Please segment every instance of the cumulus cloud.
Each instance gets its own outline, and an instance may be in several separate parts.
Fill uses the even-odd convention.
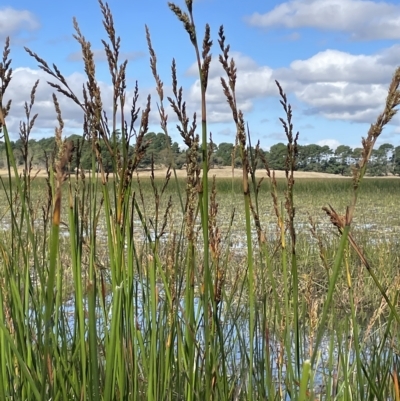
[[[267,66],[259,65],[251,58],[240,53],[232,53],[237,67],[237,99],[239,107],[244,113],[252,111],[257,99],[277,96],[277,89],[274,82],[275,78],[281,83],[285,92],[294,94],[302,103],[304,115],[320,115],[328,119],[355,122],[364,122],[371,123],[382,109],[387,93],[388,85],[400,57],[400,45],[394,45],[375,54],[369,55],[355,54],[329,49],[318,53],[308,59],[294,60],[287,68],[278,68],[274,70]],[[208,100],[208,116],[210,122],[219,123],[232,121],[231,112],[222,91],[220,77],[226,76],[216,57],[211,64],[207,94]],[[200,84],[197,79],[189,89],[188,108],[199,112]],[[187,71],[187,76],[197,76],[197,65],[193,64]]]
[[[5,102],[12,98],[12,103],[11,110],[7,118],[7,122],[10,132],[14,137],[18,134],[20,121],[25,121],[24,102],[29,102],[31,89],[36,81],[39,80],[39,85],[36,92],[35,98],[35,102],[32,113],[39,113],[33,133],[38,132],[50,132],[57,126],[56,115],[52,98],[52,94],[56,91],[46,83],[54,80],[41,70],[28,68],[16,68],[13,72],[13,76],[9,86],[6,91],[5,96]],[[62,95],[57,93],[57,97],[59,102],[67,132],[73,131],[78,134],[82,133],[83,113],[82,109],[71,100]],[[80,98],[82,98],[82,86],[87,80],[84,74],[75,72],[65,77],[68,84],[74,93]],[[100,81],[99,84],[102,96],[104,109],[110,118],[112,111],[112,101],[113,97],[112,86],[105,82]],[[126,116],[129,117],[129,111],[134,88],[128,88],[126,96]],[[139,105],[143,111],[145,106],[147,93],[143,90],[139,99]],[[151,115],[150,123],[158,123],[157,113],[155,110]]]
[[[378,107],[382,105],[388,90],[382,85],[359,85],[346,82],[330,83],[319,82],[314,84],[306,85],[303,90],[299,90],[295,91],[296,97],[311,107],[306,112],[306,114],[323,114],[326,118],[363,122],[370,121],[377,116]]]
[[[317,82],[321,81],[328,82],[350,82],[362,84],[365,83],[385,83],[392,74],[394,69],[394,63],[389,62],[390,52],[386,55],[386,58],[379,54],[375,55],[355,55],[340,51],[328,49],[317,54],[306,60],[299,60],[293,61],[290,65],[290,73],[294,73],[301,82]],[[399,47],[395,46],[392,53],[399,53]]]
[[[24,107],[25,101],[29,102],[31,89],[36,81],[39,80],[39,85],[36,92],[33,113],[38,113],[39,117],[35,124],[36,129],[50,129],[56,126],[56,116],[52,99],[52,94],[54,91],[46,82],[50,78],[41,70],[37,70],[29,68],[16,68],[13,72],[13,76],[9,86],[6,91],[5,96],[6,99],[12,99],[12,105],[10,113],[7,119],[9,129],[14,135],[18,133],[19,126],[19,122],[25,118]],[[82,113],[78,106],[63,96],[58,96],[62,111],[64,120],[68,126],[77,127],[82,120]],[[78,93],[81,93],[81,88],[84,81],[84,75],[75,73],[66,77],[72,89]]]
[[[237,67],[237,100],[239,108],[247,115],[253,110],[257,100],[277,96],[278,92],[274,80],[279,80],[285,92],[298,100],[296,107],[301,107],[304,115],[318,115],[329,119],[356,122],[373,122],[382,109],[391,77],[400,56],[400,46],[396,45],[372,55],[352,54],[335,50],[326,50],[306,59],[293,61],[288,67],[273,69],[265,65],[260,65],[251,58],[240,53],[232,53]],[[38,126],[44,129],[52,128],[56,125],[54,107],[51,100],[53,89],[45,83],[49,78],[43,71],[26,68],[17,68],[10,86],[5,96],[13,99],[13,108],[8,121],[17,131],[19,122],[23,117],[23,102],[29,99],[29,91],[36,79],[41,80],[36,98],[35,111],[39,113]],[[220,79],[225,73],[215,57],[211,64],[207,93],[209,122],[214,123],[232,122],[232,114],[222,90]],[[188,117],[194,112],[200,113],[200,83],[196,78],[197,68],[194,64],[187,70],[186,75],[193,78],[193,84],[184,89],[184,98],[187,102]],[[82,123],[82,113],[78,106],[60,95],[60,102],[66,124],[79,130]],[[157,97],[155,87],[141,90],[140,105],[143,109],[147,93],[151,93],[154,100],[150,123],[158,127],[159,121],[155,104]],[[74,91],[80,95],[82,86],[86,80],[83,74],[76,72],[66,78]],[[111,113],[112,86],[108,83],[99,82],[104,100],[106,113]],[[176,116],[170,107],[166,105],[170,123],[176,122]],[[133,88],[128,88],[127,99],[132,97]],[[171,96],[171,88],[165,87],[165,94]],[[127,100],[127,112],[131,100]]]
[[[389,39],[400,39],[400,5],[382,1],[377,2],[368,0],[291,0],[280,4],[270,11],[263,14],[256,13],[245,18],[250,25],[267,28],[282,27],[292,29],[296,29],[304,27],[309,27],[329,31],[337,31],[346,33],[354,40]]]
[[[276,86],[272,78],[273,71],[270,67],[258,65],[253,59],[240,53],[231,53],[235,61],[237,69],[237,81],[236,90],[238,107],[244,112],[252,110],[255,99],[269,96],[276,95],[277,91]],[[221,76],[227,80],[226,75],[217,58],[214,58],[211,64],[207,90],[208,108],[208,116],[210,122],[223,122],[232,121],[232,115],[221,86]],[[200,83],[198,79],[189,89],[189,100],[195,109],[199,110],[200,88]],[[197,71],[197,65],[193,64],[186,73],[193,76]]]
[[[35,15],[30,12],[26,10],[17,10],[10,7],[4,7],[0,9],[0,39],[13,35],[20,33],[22,31],[32,31],[38,29],[40,25]]]
[[[340,147],[341,143],[335,139],[325,139],[318,141],[316,144],[320,146],[325,146],[327,145],[330,149],[335,150],[339,145]]]
[[[293,61],[288,68],[277,69],[273,75],[284,84],[285,90],[294,92],[297,98],[307,106],[305,113],[309,115],[318,114],[330,119],[334,119],[358,122],[370,122],[374,120],[382,108],[387,92],[387,88],[396,66],[396,56],[400,54],[400,46],[396,45],[379,53],[371,55],[355,55],[335,50],[327,50],[319,53],[308,59]]]

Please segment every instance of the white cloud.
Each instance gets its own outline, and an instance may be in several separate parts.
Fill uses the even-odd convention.
[[[290,65],[290,72],[295,74],[296,78],[304,82],[317,82],[321,81],[328,82],[338,82],[336,81],[359,83],[381,83],[386,82],[393,72],[394,68],[392,64],[387,62],[388,60],[381,61],[382,55],[354,55],[341,51],[328,49],[315,55],[308,59],[293,61]],[[400,51],[398,46],[392,49],[396,52]]]
[[[237,67],[237,99],[239,107],[244,113],[252,111],[257,99],[277,96],[277,89],[273,80],[278,79],[285,92],[294,94],[303,104],[303,110],[306,115],[320,115],[328,119],[355,122],[373,122],[382,108],[387,94],[388,85],[400,57],[400,46],[396,45],[371,55],[355,54],[329,49],[303,60],[295,60],[286,68],[279,68],[274,70],[267,66],[258,65],[253,59],[240,53],[232,53]],[[210,122],[227,122],[232,121],[231,112],[222,91],[220,77],[226,75],[215,57],[211,65],[207,94],[208,102],[208,117]],[[199,111],[200,88],[198,79],[189,89],[188,107]],[[195,76],[197,72],[197,65],[193,64],[186,73],[190,76]]]
[[[236,53],[232,52],[232,57],[234,58],[237,70],[237,78],[236,91],[238,107],[244,112],[252,110],[255,99],[269,96],[276,95],[277,91],[276,86],[272,78],[273,70],[267,66],[260,66],[251,58],[240,53]],[[226,75],[217,58],[214,58],[211,64],[207,90],[208,110],[209,122],[223,122],[232,121],[232,114],[223,91],[221,84],[221,76],[227,81]],[[197,79],[189,91],[189,100],[191,104],[195,109],[199,109],[200,91],[200,83]],[[188,75],[194,75],[197,70],[197,65],[192,65],[187,72]]]
[[[319,82],[313,84],[307,85],[301,90],[294,91],[297,97],[312,108],[308,110],[308,114],[321,114],[328,118],[355,121],[371,121],[371,115],[376,117],[378,108],[382,105],[388,90],[382,85],[359,85],[347,82],[327,83]]]
[[[269,28],[274,27],[283,27],[291,29],[295,29],[305,27],[310,27],[323,30],[344,32],[350,35],[351,39],[359,40],[382,39],[396,39],[400,38],[400,5],[382,1],[378,2],[366,0],[291,0],[278,5],[272,10],[263,14],[255,13],[245,19],[250,25]]]
[[[35,124],[35,129],[51,129],[57,126],[56,115],[52,99],[52,93],[56,91],[46,83],[50,77],[41,70],[37,70],[29,68],[16,68],[13,72],[12,80],[5,94],[5,99],[12,99],[12,103],[11,110],[7,119],[8,128],[12,134],[16,135],[19,130],[19,122],[25,120],[24,105],[25,101],[29,102],[31,90],[36,80],[40,80],[35,97],[35,103],[32,112],[34,114],[38,113],[39,116]],[[57,95],[65,122],[68,126],[77,127],[82,120],[82,113],[77,105],[70,100],[61,95]],[[83,74],[75,73],[67,77],[70,87],[80,95],[84,78]]]
[[[35,97],[35,102],[32,111],[33,114],[39,114],[34,127],[33,133],[40,131],[51,132],[58,124],[56,120],[56,114],[51,94],[57,91],[48,85],[47,81],[56,82],[54,79],[41,70],[28,68],[16,68],[13,72],[13,76],[9,86],[6,91],[5,96],[5,102],[12,98],[11,110],[7,118],[8,129],[14,138],[18,134],[20,121],[25,121],[24,105],[25,101],[29,102],[31,89],[36,81],[40,80]],[[80,107],[70,99],[61,94],[56,93],[60,106],[66,129],[69,131],[73,130],[78,134],[82,133],[83,113]],[[113,92],[112,91],[112,86],[107,83],[98,81],[100,88],[103,101],[103,107],[111,120]],[[70,75],[65,77],[72,91],[80,98],[82,98],[82,85],[87,81],[83,73],[75,72]],[[129,115],[133,92],[133,88],[128,88],[126,96],[125,116],[129,119]],[[147,98],[146,90],[142,90],[139,100],[139,106],[144,109]],[[153,104],[154,110],[152,114],[150,123],[158,123],[158,118]]]
[[[325,139],[318,141],[316,144],[320,146],[329,146],[330,149],[335,150],[339,145],[340,147],[341,143],[335,139]]]
[[[4,38],[13,34],[18,34],[19,32],[24,30],[31,31],[38,29],[40,25],[36,17],[30,12],[26,10],[17,10],[10,7],[0,8],[0,38]]]
[[[304,60],[295,60],[286,68],[273,69],[265,65],[259,65],[251,58],[239,53],[232,53],[237,67],[237,100],[239,108],[245,113],[245,119],[254,108],[257,100],[269,97],[277,97],[278,93],[274,80],[279,80],[291,103],[295,103],[297,110],[302,109],[305,115],[319,115],[332,120],[372,123],[383,108],[389,83],[400,54],[400,46],[397,45],[372,55],[356,55],[335,50],[327,50]],[[23,107],[24,102],[29,99],[30,89],[38,77],[41,81],[38,89],[34,111],[39,113],[37,128],[52,129],[56,124],[54,108],[50,94],[55,91],[45,83],[51,78],[42,71],[26,68],[16,68],[9,88],[6,93],[6,98],[13,98],[12,112],[8,119],[8,123],[17,133],[19,121],[24,118]],[[232,114],[221,87],[220,76],[226,76],[216,57],[212,60],[209,78],[207,95],[208,103],[208,121],[212,123],[232,122]],[[79,131],[82,123],[82,111],[71,100],[59,95],[62,112],[67,125]],[[194,78],[194,83],[189,87],[184,88],[184,98],[187,102],[187,115],[192,118],[193,112],[197,112],[200,121],[200,94],[199,81]],[[150,123],[155,126],[159,126],[159,120],[155,103],[157,99],[155,87],[140,90],[140,104],[142,111],[149,91],[152,95],[153,103]],[[86,80],[83,74],[76,72],[65,78],[79,97],[82,85]],[[110,117],[111,113],[112,86],[108,83],[99,82],[105,104],[104,107]],[[165,105],[172,130],[177,118],[166,101]],[[130,105],[133,89],[128,87],[126,113]],[[197,67],[193,65],[187,70],[187,75],[195,77]],[[171,88],[165,86],[165,95],[171,95]]]
[[[397,45],[373,55],[355,55],[335,50],[327,50],[319,53],[308,59],[293,61],[288,68],[282,68],[275,71],[273,75],[282,83],[286,91],[294,92],[297,98],[308,106],[306,114],[319,114],[329,119],[341,120],[357,122],[371,122],[375,119],[382,108],[387,94],[387,88],[398,61],[396,57],[400,52],[400,47]]]

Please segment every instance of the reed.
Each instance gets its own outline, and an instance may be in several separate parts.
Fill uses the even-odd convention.
[[[23,146],[24,172],[19,176],[6,123],[12,104],[3,100],[12,76],[9,39],[6,43],[0,65],[0,125],[6,146],[8,175],[1,179],[2,223],[10,227],[0,235],[0,398],[32,400],[245,400],[280,399],[284,400],[399,399],[398,316],[399,254],[396,236],[390,230],[396,219],[393,212],[400,190],[391,180],[363,180],[374,144],[385,126],[394,116],[400,101],[400,69],[395,72],[383,112],[362,141],[362,158],[354,169],[353,179],[324,181],[295,180],[299,135],[294,129],[293,111],[282,86],[276,82],[283,115],[280,122],[288,140],[284,179],[276,179],[258,144],[252,147],[250,130],[236,100],[237,69],[222,27],[218,30],[219,61],[225,72],[220,85],[231,111],[236,133],[235,152],[241,157],[241,177],[223,180],[208,176],[213,143],[207,127],[207,85],[213,44],[208,24],[200,41],[191,0],[185,0],[185,9],[169,2],[169,7],[188,34],[198,66],[201,91],[201,137],[197,133],[197,115],[188,115],[175,61],[171,64],[172,94],[167,97],[157,69],[157,58],[148,27],[145,31],[156,89],[160,127],[168,137],[170,131],[166,109],[169,104],[178,119],[177,129],[188,149],[185,179],[178,179],[171,154],[164,178],[156,177],[154,162],[148,177],[136,173],[149,145],[145,140],[153,100],[148,96],[143,111],[138,107],[139,89],[137,85],[128,113],[126,94],[126,61],[119,59],[120,42],[109,5],[99,1],[106,36],[103,42],[113,86],[112,112],[108,116],[96,77],[96,67],[91,46],[74,20],[75,38],[80,45],[87,79],[81,93],[73,93],[62,72],[31,50],[26,51],[49,76],[58,124],[54,131],[56,147],[47,160],[47,178],[37,178],[29,158],[28,141],[38,116],[34,114],[37,83],[33,86],[19,134]],[[63,138],[64,123],[58,97],[65,96],[82,112],[83,136],[76,144]],[[83,143],[92,146],[92,169],[86,172],[79,169]],[[111,156],[112,174],[105,168],[104,150]],[[255,173],[261,164],[265,172],[265,180]]]

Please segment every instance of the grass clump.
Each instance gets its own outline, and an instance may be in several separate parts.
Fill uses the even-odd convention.
[[[33,115],[37,82],[33,87],[19,135],[23,145],[24,171],[19,176],[6,123],[12,101],[4,103],[4,95],[12,76],[8,39],[0,66],[1,92],[0,122],[7,152],[8,176],[2,179],[2,220],[7,226],[0,243],[0,399],[160,400],[357,399],[399,399],[398,373],[398,265],[400,258],[395,235],[381,235],[393,225],[392,212],[379,203],[383,193],[392,205],[399,194],[389,181],[363,180],[374,143],[399,106],[400,69],[395,72],[384,111],[362,141],[363,153],[351,180],[295,181],[299,134],[294,132],[292,110],[282,86],[276,82],[284,117],[280,120],[288,141],[284,179],[278,181],[258,145],[251,147],[251,135],[236,101],[236,67],[222,28],[218,32],[219,57],[225,76],[220,80],[236,129],[236,151],[242,163],[241,178],[224,181],[208,175],[213,144],[207,128],[207,87],[212,45],[210,27],[206,25],[201,46],[195,25],[192,1],[186,0],[186,11],[169,2],[169,7],[183,25],[191,41],[198,66],[201,90],[201,139],[197,132],[197,115],[188,116],[182,88],[178,86],[176,62],[172,61],[172,96],[165,96],[149,29],[145,27],[151,68],[156,83],[160,127],[168,137],[167,102],[177,116],[179,133],[188,148],[185,180],[179,180],[172,162],[163,178],[156,178],[153,163],[148,178],[135,174],[149,144],[144,139],[148,129],[151,100],[149,95],[144,110],[138,108],[139,90],[136,86],[130,111],[126,113],[126,61],[119,60],[120,43],[109,6],[99,1],[107,40],[103,41],[113,85],[112,113],[108,117],[96,77],[96,67],[91,46],[74,20],[75,38],[81,46],[87,80],[80,95],[73,92],[61,71],[27,48],[28,52],[48,74],[55,92],[53,99],[57,121],[54,155],[47,159],[47,178],[41,181],[34,173],[26,146],[38,115]],[[83,137],[75,143],[63,139],[64,121],[57,96],[66,96],[82,111]],[[73,161],[79,168],[82,144],[89,144],[93,150],[91,171],[71,168]],[[261,163],[265,168],[267,181],[257,177],[256,170]],[[112,166],[112,174],[104,159],[104,146]],[[368,212],[372,206],[379,210],[372,221]],[[368,223],[377,226],[376,232],[367,228]]]

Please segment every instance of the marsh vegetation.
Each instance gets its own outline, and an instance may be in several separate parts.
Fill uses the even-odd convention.
[[[160,127],[164,135],[170,136],[166,107],[170,104],[178,120],[178,130],[188,150],[185,154],[186,178],[178,178],[172,162],[163,179],[155,177],[153,159],[147,177],[135,174],[150,145],[147,139],[151,98],[143,110],[138,107],[138,88],[133,99],[126,99],[126,62],[118,59],[120,40],[116,33],[110,8],[100,1],[107,39],[103,41],[114,89],[112,114],[104,110],[92,49],[74,20],[75,36],[81,46],[87,80],[81,93],[72,93],[61,71],[30,50],[26,50],[49,76],[58,123],[55,130],[54,149],[45,159],[47,178],[36,177],[27,146],[37,117],[34,113],[36,83],[25,106],[26,120],[20,124],[21,161],[16,161],[6,122],[12,106],[3,100],[12,75],[8,40],[0,66],[0,120],[5,146],[7,174],[1,177],[0,296],[0,398],[20,400],[342,400],[400,400],[398,377],[400,255],[399,244],[400,219],[397,210],[400,188],[398,179],[364,180],[375,142],[395,113],[400,102],[400,69],[395,71],[382,112],[362,141],[360,156],[348,180],[295,180],[299,146],[291,108],[283,88],[276,82],[282,108],[282,128],[288,138],[284,158],[285,179],[277,179],[258,143],[250,144],[251,136],[236,102],[236,67],[221,26],[215,46],[208,25],[200,42],[194,23],[192,1],[186,0],[186,11],[173,4],[168,4],[192,42],[199,69],[201,92],[201,117],[187,115],[183,91],[178,85],[175,61],[172,65],[172,97],[167,97],[158,74],[156,53],[146,28],[151,70],[155,80]],[[216,179],[208,174],[213,146],[207,127],[207,82],[212,46],[225,72],[220,84],[231,110],[237,134],[232,159],[240,158],[241,179]],[[57,96],[65,96],[82,110],[83,136],[75,141],[63,139],[64,121]],[[73,160],[79,167],[84,145],[91,148],[90,170],[70,168]],[[256,177],[256,168],[265,169],[265,180]],[[20,175],[17,166],[22,163],[24,170]]]

